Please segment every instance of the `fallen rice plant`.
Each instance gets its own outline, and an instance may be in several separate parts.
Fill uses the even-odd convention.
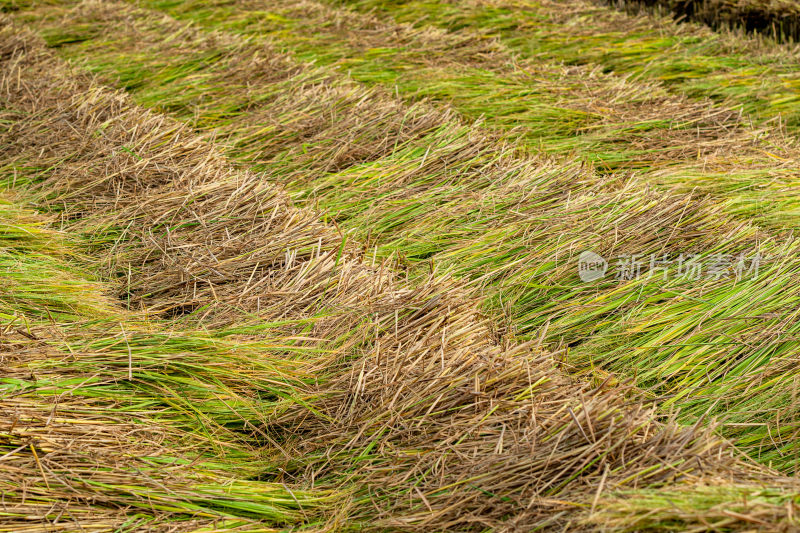
[[[3,158],[16,172],[25,197],[59,212],[65,230],[89,240],[95,264],[109,281],[83,291],[99,303],[81,299],[85,308],[60,302],[58,320],[40,306],[33,329],[16,328],[6,342],[11,390],[0,398],[8,412],[28,410],[4,428],[14,468],[1,470],[5,509],[0,524],[12,530],[61,527],[94,529],[251,530],[298,524],[345,529],[483,530],[489,528],[615,527],[628,506],[646,505],[651,495],[642,488],[672,487],[686,499],[625,523],[669,530],[676,524],[746,529],[759,520],[790,527],[794,522],[793,481],[736,461],[730,447],[699,426],[684,428],[652,421],[652,412],[613,384],[572,380],[536,344],[495,343],[487,323],[461,283],[435,274],[412,283],[396,276],[388,263],[365,264],[358,246],[310,211],[293,208],[284,193],[259,175],[233,169],[219,153],[180,124],[132,105],[127,96],[104,89],[52,57],[33,37],[6,24],[0,34]],[[33,255],[34,239],[19,245],[19,220],[11,219],[10,239],[24,260],[50,262]],[[99,291],[116,287],[136,311],[121,311]],[[180,328],[203,324],[204,334],[185,335]],[[19,291],[13,288],[4,301],[14,309]],[[709,513],[698,515],[696,501],[707,500]],[[59,287],[40,286],[36,292],[63,293]],[[36,308],[26,297],[18,315]]]
[[[238,3],[234,14],[224,1],[218,7],[211,3],[182,2],[165,6],[169,12],[212,28],[232,29],[255,40],[270,34],[280,46],[289,46],[297,57],[331,64],[361,82],[381,85],[416,98],[425,97],[449,104],[468,120],[481,120],[486,126],[511,131],[505,136],[531,149],[592,162],[599,171],[634,169],[655,185],[708,194],[730,201],[730,213],[778,228],[797,226],[796,185],[792,177],[798,166],[797,146],[772,124],[749,128],[735,109],[671,95],[659,84],[637,82],[580,65],[564,68],[563,60],[543,62],[538,57],[526,60],[475,31],[444,32],[421,25],[415,27],[346,10],[335,10],[310,0],[287,8],[281,3],[258,0]],[[114,59],[94,65],[103,71],[141,79],[146,75],[117,70]],[[88,49],[95,43],[103,47],[104,38],[98,36],[77,49],[77,57],[92,62]],[[426,6],[420,13],[412,9],[405,17],[437,16],[442,8]],[[61,25],[47,37],[57,45]],[[341,26],[345,25],[351,38],[342,38]],[[265,10],[273,16],[255,16]]]
[[[262,473],[263,451],[255,424],[272,410],[280,410],[281,400],[309,389],[301,363],[295,364],[287,356],[292,347],[279,347],[278,341],[231,342],[224,332],[188,332],[123,311],[107,294],[107,286],[73,263],[89,259],[75,255],[80,243],[47,228],[46,220],[4,201],[0,208],[0,310],[0,455],[1,531],[206,531],[216,528],[244,531],[264,531],[319,519],[324,514],[332,516],[347,503],[347,495],[325,490],[305,490],[254,479]],[[276,395],[274,401],[257,400],[254,393]]]
[[[789,472],[796,468],[798,418],[793,367],[796,330],[793,261],[777,261],[756,280],[735,285],[725,280],[699,282],[695,287],[648,278],[624,284],[585,285],[575,278],[575,254],[586,247],[604,254],[687,251],[750,253],[758,246],[763,252],[792,258],[796,244],[723,216],[731,205],[692,194],[657,193],[636,179],[598,175],[581,165],[533,158],[485,130],[461,124],[453,113],[421,103],[408,107],[382,93],[338,80],[334,73],[301,65],[261,44],[249,45],[224,34],[209,36],[162,17],[120,6],[90,3],[71,14],[102,38],[104,22],[117,35],[114,42],[81,39],[83,53],[103,51],[94,65],[135,65],[134,71],[116,70],[142,103],[161,106],[200,129],[209,129],[231,146],[231,154],[281,179],[301,202],[327,210],[360,241],[377,245],[377,258],[399,257],[413,276],[426,276],[432,261],[471,281],[469,294],[487,299],[496,324],[494,335],[543,338],[555,349],[569,345],[568,358],[582,370],[594,366],[631,376],[636,368],[637,385],[651,392],[665,412],[680,407],[684,421],[694,422],[712,414],[723,417],[723,431],[759,460]],[[163,308],[164,313],[204,313],[201,304],[192,301]],[[133,45],[148,49],[134,62],[126,50]],[[248,80],[246,91],[235,80]],[[38,126],[24,134],[33,138]],[[163,45],[163,35],[175,36]]]
[[[800,118],[798,111],[798,49],[796,45],[777,46],[774,41],[761,35],[750,36],[738,31],[712,31],[700,23],[674,24],[673,17],[619,12],[603,3],[592,0],[538,0],[534,6],[529,2],[513,0],[442,2],[406,2],[395,4],[372,0],[338,0],[332,3],[371,13],[384,13],[399,21],[416,25],[432,25],[453,31],[467,30],[498,39],[522,58],[530,58],[536,61],[554,61],[590,72],[595,68],[627,78],[660,86],[677,95],[711,99],[725,107],[741,109],[750,120],[769,124],[771,129],[785,127],[796,133]]]
[[[794,0],[607,0],[611,4],[620,7],[634,8],[639,7],[662,9],[672,13],[679,20],[686,18],[707,24],[713,28],[725,27],[745,30],[749,32],[761,32],[781,41],[800,41],[800,6]]]

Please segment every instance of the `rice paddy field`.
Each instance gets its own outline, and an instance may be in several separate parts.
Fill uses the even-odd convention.
[[[614,0],[0,0],[0,532],[575,531],[800,531],[800,38],[800,4],[792,0]]]

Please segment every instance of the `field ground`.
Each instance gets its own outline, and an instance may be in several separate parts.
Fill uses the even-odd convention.
[[[0,492],[0,531],[536,530],[789,530],[800,525],[800,406],[797,364],[800,191],[798,49],[763,36],[675,21],[654,13],[629,13],[586,0],[424,2],[223,0],[7,1],[0,22],[0,250],[0,368]],[[609,258],[628,256],[747,260],[744,275],[688,277],[671,263],[658,274],[585,283],[578,276],[577,255],[587,249]]]

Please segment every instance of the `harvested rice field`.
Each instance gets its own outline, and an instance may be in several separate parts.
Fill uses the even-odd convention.
[[[793,0],[619,1],[589,0],[0,0],[0,532],[677,531],[800,531],[800,46],[800,3]]]

